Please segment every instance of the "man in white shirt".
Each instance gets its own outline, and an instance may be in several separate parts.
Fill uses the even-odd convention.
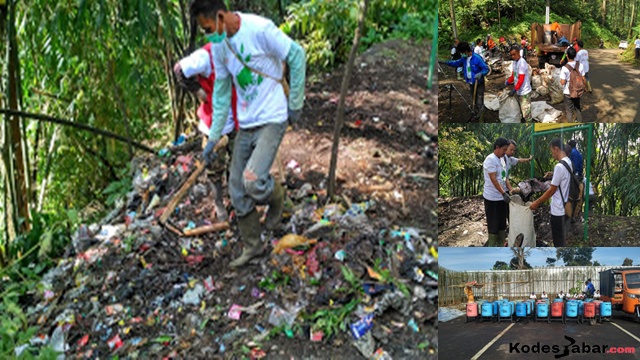
[[[517,93],[522,114],[525,122],[532,122],[531,105],[531,93],[532,91],[530,75],[528,70],[529,66],[526,59],[522,58],[520,52],[515,48],[510,50],[510,55],[513,61],[512,64],[512,72],[505,85],[514,85],[514,89],[509,94],[511,97]]]
[[[457,51],[457,47],[460,42],[458,38],[455,38],[453,47],[451,49],[451,60],[457,60],[461,59],[462,55],[461,53]],[[461,67],[457,67],[459,68],[456,68],[457,79],[459,80],[463,80],[462,77],[462,72],[463,68]]]
[[[586,181],[586,177],[583,177],[583,182],[585,189],[585,194],[584,196],[589,198],[589,212],[591,212],[595,203],[597,199],[594,190],[593,184],[590,180],[589,185],[588,191],[587,193]]]
[[[530,299],[535,299],[533,300],[537,299],[537,295],[536,297],[535,292],[532,292],[530,296]]]
[[[265,226],[272,231],[280,225],[284,206],[285,190],[269,173],[288,125],[286,121],[295,122],[300,118],[304,97],[306,63],[304,49],[283,32],[270,20],[260,16],[230,11],[223,0],[195,0],[190,7],[192,19],[196,19],[200,27],[205,30],[207,39],[213,44],[211,50],[214,59],[215,77],[213,97],[213,118],[208,143],[203,154],[205,161],[209,162],[215,159],[213,149],[220,138],[231,103],[231,87],[234,83],[238,98],[237,115],[240,129],[235,140],[229,179],[229,194],[238,219],[238,226],[244,247],[241,256],[228,265],[232,268],[240,267],[262,254],[260,215],[256,209],[256,204],[269,205]],[[290,70],[291,86],[289,92],[284,77],[284,62]]]
[[[593,296],[594,299],[599,299],[601,298],[601,294],[600,294],[599,290],[596,290],[596,291]]]
[[[640,60],[640,35],[637,35],[635,42],[634,40],[635,48],[635,58],[636,60]]]
[[[570,97],[570,71],[569,67],[573,69],[577,68],[581,76],[585,74],[583,65],[575,60],[577,52],[574,48],[571,47],[566,50],[568,61],[568,63],[563,66],[560,73],[560,83],[563,87],[563,88],[566,122],[574,122],[574,112],[577,118],[576,122],[581,123],[582,121],[580,99],[580,97],[574,98]]]
[[[484,52],[483,43],[481,39],[477,39],[479,40],[476,40],[476,45],[474,48],[474,53],[478,54],[479,55],[484,59]]]
[[[562,291],[558,294],[558,298],[563,299],[565,298],[565,295],[563,291]]]
[[[592,94],[592,89],[589,78],[589,70],[590,72],[589,63],[589,55],[587,50],[583,48],[584,44],[582,40],[578,40],[577,43],[579,50],[576,55],[575,60],[579,62],[583,67],[585,79],[587,80],[587,91]]]
[[[548,296],[544,290],[542,296],[541,294],[541,299],[548,299]]]
[[[550,221],[553,241],[555,247],[562,247],[566,246],[566,239],[565,230],[567,219],[565,212],[564,205],[568,200],[570,180],[571,172],[561,163],[563,162],[571,168],[571,162],[564,150],[564,146],[559,138],[551,140],[550,146],[552,157],[560,163],[555,165],[552,179],[548,190],[538,199],[533,202],[530,206],[531,210],[536,210],[540,204],[551,198],[551,217]]]
[[[506,172],[506,176],[505,183],[503,187],[510,195],[513,189],[509,181],[510,177],[510,169],[514,166],[520,163],[529,162],[533,158],[532,154],[529,158],[518,158],[514,157],[517,149],[517,143],[512,138],[509,142],[509,146],[506,153],[501,162]]]
[[[501,184],[506,178],[506,172],[501,163],[500,159],[504,157],[508,148],[509,143],[507,139],[503,138],[498,138],[495,142],[493,147],[494,151],[486,157],[483,163],[484,181],[483,195],[485,211],[488,229],[488,241],[487,246],[494,247],[503,245],[506,238],[506,219],[510,198]]]

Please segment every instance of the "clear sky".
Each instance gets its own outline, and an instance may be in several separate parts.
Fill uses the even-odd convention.
[[[464,271],[477,270],[491,270],[496,261],[502,261],[508,264],[513,256],[513,254],[509,248],[502,248],[468,247],[464,248],[456,247],[441,247],[438,249],[439,261],[439,266],[452,270]],[[597,260],[602,266],[620,266],[627,257],[633,260],[633,264],[640,266],[640,247],[612,248],[614,247],[602,247],[596,249],[593,254],[592,261]],[[546,259],[549,257],[556,258],[556,248],[535,248],[527,258],[527,262],[534,267],[542,267],[546,266]],[[562,259],[556,261],[556,265],[563,265]]]

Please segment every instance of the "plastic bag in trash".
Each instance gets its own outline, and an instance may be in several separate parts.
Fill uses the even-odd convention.
[[[505,92],[498,98],[502,99],[499,111],[499,118],[502,123],[520,123],[522,118],[520,106],[516,98],[507,94],[506,98],[504,98]]]
[[[531,203],[529,201],[525,204],[519,195],[513,195],[509,204],[509,226],[508,245],[511,247],[515,246],[516,239],[521,233],[524,237],[522,241],[521,247],[536,247],[536,240],[534,220],[533,212],[529,207]]]

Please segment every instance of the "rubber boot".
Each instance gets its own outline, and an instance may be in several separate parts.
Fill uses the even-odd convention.
[[[262,254],[262,247],[260,237],[261,232],[260,215],[255,209],[250,213],[242,218],[238,217],[238,226],[243,244],[243,250],[241,256],[233,261],[228,265],[232,268],[236,268],[245,265],[252,259]]]
[[[496,234],[489,234],[489,236],[487,244],[488,247],[497,247],[502,246],[498,244],[498,235]]]
[[[461,74],[461,72],[457,72],[457,80],[463,80]]]
[[[587,81],[587,86],[589,93],[592,93],[593,92],[592,87],[590,81]]]
[[[500,232],[499,230],[497,237],[498,235],[498,246],[503,247],[505,243],[506,239],[506,234],[505,230],[501,230]]]
[[[215,221],[220,222],[228,221],[229,217],[228,213],[224,205],[222,191],[222,183],[217,181],[214,185],[215,197],[214,205]]]
[[[266,218],[265,223],[267,230],[273,230],[277,229],[280,224],[282,217],[284,206],[285,190],[283,186],[278,182],[276,182],[273,191],[269,200],[269,207]]]

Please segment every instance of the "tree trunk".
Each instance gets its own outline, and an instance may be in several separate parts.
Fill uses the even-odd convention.
[[[452,22],[452,29],[454,38],[457,38],[458,36],[455,14],[454,2],[453,0],[449,0],[450,6],[450,10]]]
[[[342,81],[339,102],[337,110],[337,117],[334,129],[334,133],[329,171],[328,197],[329,201],[334,197],[336,189],[336,171],[341,129],[344,123],[344,114],[345,100],[356,55],[360,40],[361,35],[364,30],[364,25],[366,17],[369,0],[363,0],[362,9],[352,45]]]
[[[24,233],[28,232],[30,228],[29,205],[26,170],[24,152],[22,138],[22,119],[18,116],[13,115],[10,119],[9,124],[10,130],[9,137],[10,159],[15,176],[14,178],[13,195],[12,193],[15,214],[24,220],[19,228],[19,233]],[[18,110],[19,94],[19,74],[17,41],[16,40],[15,18],[16,6],[14,1],[9,1],[8,46],[8,90],[9,108],[13,110]]]
[[[634,0],[632,3],[632,8],[631,17],[628,35],[628,36],[626,37],[630,39],[632,35],[632,32],[634,24],[636,7],[636,0]]]
[[[606,0],[602,0],[602,9],[601,7],[602,14],[602,25],[604,28],[606,21],[606,16],[607,12],[606,5]]]
[[[39,198],[38,196],[37,211],[39,212],[42,210],[46,188],[50,172],[51,162],[53,158],[54,150],[57,137],[59,131],[59,127],[54,127],[54,128],[48,149],[46,161],[45,170],[43,175],[41,184]]]

